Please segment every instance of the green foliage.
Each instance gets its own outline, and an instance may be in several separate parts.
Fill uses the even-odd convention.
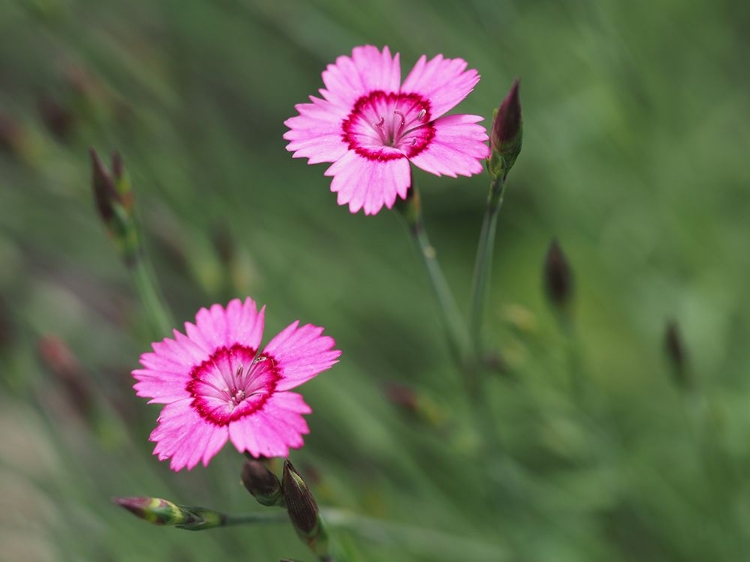
[[[199,307],[248,295],[268,305],[267,334],[297,319],[325,326],[343,352],[341,363],[302,388],[314,411],[305,447],[291,456],[321,506],[360,514],[359,523],[327,521],[331,539],[350,561],[742,560],[750,547],[750,501],[745,484],[750,462],[750,358],[747,148],[750,144],[747,59],[750,54],[741,1],[577,2],[383,0],[378,2],[233,0],[214,1],[13,0],[0,3],[0,450],[0,541],[3,560],[311,560],[291,526],[237,527],[193,533],[149,526],[112,505],[111,496],[151,496],[231,514],[263,510],[239,483],[243,459],[229,446],[205,468],[176,474],[152,455],[148,437],[160,409],[134,396],[130,373],[149,344],[146,316],[91,201],[89,147],[120,151],[127,166],[149,254],[178,323],[191,320]],[[483,78],[458,111],[485,115],[487,127],[513,76],[521,76],[525,147],[508,180],[500,221],[483,339],[508,365],[486,385],[500,445],[485,456],[421,266],[395,213],[353,216],[336,204],[322,165],[310,166],[286,153],[283,121],[319,87],[324,66],[363,42],[392,47],[408,67],[421,53],[463,57]],[[468,311],[472,263],[487,191],[488,176],[454,179],[418,174],[425,221],[462,311]],[[575,274],[576,290],[570,321],[562,324],[544,300],[542,269],[549,242],[557,237]],[[678,322],[691,386],[677,386],[663,348],[664,332],[670,320]],[[62,337],[77,358],[73,384],[36,345],[45,333]],[[427,416],[385,396],[389,381],[405,385],[436,414]],[[76,408],[79,384],[85,385],[96,407]]]

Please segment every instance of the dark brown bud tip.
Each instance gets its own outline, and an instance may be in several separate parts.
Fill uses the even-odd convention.
[[[284,464],[282,483],[282,487],[289,516],[292,523],[296,530],[303,535],[308,537],[314,535],[318,527],[318,506],[313,496],[304,481],[294,468],[290,461],[286,460]]]
[[[395,382],[388,382],[385,387],[385,394],[387,399],[392,403],[412,413],[418,412],[418,397],[415,391],[411,388],[403,384]]]
[[[547,253],[544,265],[544,284],[546,294],[552,305],[560,309],[565,308],[571,301],[573,297],[573,274],[566,257],[561,248],[561,247],[556,239],[551,243]]]
[[[37,108],[40,116],[46,128],[58,139],[62,141],[66,140],[70,135],[75,124],[75,119],[73,113],[55,99],[47,96],[41,96],[37,103]]]
[[[111,176],[105,168],[95,149],[92,146],[89,150],[92,162],[92,184],[95,202],[98,212],[107,225],[114,217],[113,203],[119,199],[117,191]]]
[[[91,412],[94,402],[93,390],[89,380],[87,374],[72,351],[62,339],[53,335],[41,336],[37,343],[37,347],[40,357],[45,365],[61,384],[67,393],[70,400],[81,414],[85,415]]]
[[[690,387],[690,382],[687,370],[687,356],[678,324],[675,320],[670,320],[667,324],[664,337],[664,348],[673,370],[675,381],[678,385],[684,388]]]
[[[266,506],[277,505],[283,505],[283,499],[280,480],[260,461],[253,459],[247,459],[244,463],[241,476],[242,482],[248,492],[254,496],[259,503]]]

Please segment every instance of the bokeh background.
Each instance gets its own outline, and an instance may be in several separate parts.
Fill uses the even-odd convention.
[[[242,458],[229,446],[206,468],[175,474],[151,455],[147,439],[160,409],[134,397],[130,372],[150,343],[143,309],[92,205],[88,148],[121,151],[134,186],[148,250],[178,324],[192,319],[199,307],[248,295],[268,305],[267,335],[297,319],[325,326],[344,352],[339,365],[302,388],[314,410],[305,447],[291,456],[322,504],[373,518],[373,522],[333,533],[349,560],[581,561],[743,560],[750,548],[750,345],[750,259],[748,7],[733,0],[472,1],[118,0],[5,0],[0,5],[0,555],[2,561],[278,560],[283,557],[312,560],[289,526],[221,529],[196,534],[150,526],[110,503],[111,496],[150,495],[234,513],[262,510],[238,483]],[[516,76],[521,77],[525,147],[512,173],[500,219],[485,336],[507,363],[487,384],[501,446],[489,455],[481,448],[459,374],[450,360],[425,274],[402,224],[392,211],[367,218],[337,206],[322,165],[311,167],[286,153],[283,121],[318,88],[326,64],[366,42],[401,52],[403,76],[421,54],[463,57],[483,78],[458,111],[490,117]],[[418,172],[428,228],[461,308],[468,309],[469,282],[489,178],[437,178]],[[545,300],[541,278],[545,252],[556,236],[575,272],[574,326],[565,332]],[[676,321],[687,361],[680,380],[664,353],[665,327]]]

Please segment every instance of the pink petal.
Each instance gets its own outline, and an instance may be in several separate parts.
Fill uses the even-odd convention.
[[[388,93],[398,91],[400,82],[400,66],[398,53],[392,57],[388,47],[383,48],[382,54],[375,46],[369,45],[353,48],[352,57],[342,56],[338,57],[335,64],[329,65],[322,75],[326,89],[320,92],[326,99],[339,106],[351,108],[358,98],[374,90],[382,90]]]
[[[282,438],[274,429],[271,423],[263,416],[258,413],[241,418],[229,425],[229,438],[240,453],[246,451],[256,457],[262,455],[268,457],[286,457],[288,453],[288,446]]]
[[[431,114],[433,119],[440,117],[459,103],[470,93],[478,82],[480,78],[476,70],[472,69],[466,71],[467,62],[462,59],[445,59],[442,55],[438,55],[428,62],[423,54],[409,74],[401,88],[401,93],[417,93],[429,99],[432,107]]]
[[[300,448],[304,443],[303,435],[309,433],[308,425],[302,416],[298,414],[283,412],[278,417],[270,414],[267,407],[257,414],[262,416],[263,422],[270,426],[287,448]]]
[[[385,206],[390,209],[395,203],[397,196],[405,198],[411,182],[409,164],[405,157],[392,160],[372,160],[359,155],[355,151],[350,151],[326,170],[325,176],[333,176],[331,191],[338,193],[338,204],[349,204],[350,212],[355,213],[363,208],[366,215],[376,214]]]
[[[199,361],[192,365],[198,364],[204,360],[217,349],[221,347],[229,347],[237,343],[255,349],[259,347],[263,332],[265,307],[258,312],[256,304],[252,299],[248,298],[243,302],[238,299],[231,301],[225,310],[221,305],[215,304],[209,309],[203,308],[197,313],[195,325],[186,322],[185,327],[188,337],[180,341],[191,340],[201,347],[206,355]]]
[[[439,119],[434,122],[435,136],[427,149],[410,159],[413,164],[426,171],[438,175],[447,175],[453,177],[459,175],[468,176],[483,172],[483,160],[489,156],[490,150],[486,142],[488,138],[486,131],[483,126],[476,124],[482,117],[470,115],[450,115]]]
[[[189,392],[185,389],[186,385],[190,380],[186,373],[181,373],[176,376],[172,373],[168,373],[146,369],[139,369],[132,372],[133,376],[139,381],[134,386],[137,396],[151,398],[150,403],[159,403],[166,404],[178,400],[190,397]]]
[[[286,120],[284,124],[291,129],[283,135],[284,139],[291,141],[287,146],[287,150],[294,152],[293,157],[297,158],[304,157],[309,158],[309,163],[314,164],[322,162],[336,162],[346,151],[348,146],[342,139],[342,130],[341,126],[348,113],[348,109],[343,109],[327,101],[310,96],[312,103],[306,104],[299,104],[295,106],[300,115]]]
[[[269,400],[267,407],[272,407],[275,409],[279,409],[304,414],[308,414],[312,412],[312,409],[306,404],[302,395],[294,392],[278,392],[273,395],[273,400]]]
[[[308,324],[298,328],[299,322],[295,321],[271,340],[263,351],[271,356],[277,361],[277,367],[282,378],[277,383],[276,390],[287,390],[295,387],[310,379],[335,364],[341,352],[332,348],[336,344],[332,337],[322,335],[323,328]]]
[[[302,445],[303,441],[301,436],[309,433],[309,428],[307,423],[303,416],[299,413],[290,411],[276,406],[277,405],[267,403],[263,409],[263,413],[274,425],[276,429],[283,427],[285,434],[293,436],[285,441],[289,446],[298,447]],[[284,395],[284,391],[277,394]]]
[[[186,399],[169,404],[164,407],[158,419],[158,425],[151,435],[149,440],[157,443],[154,452],[160,460],[171,459],[170,466],[175,472],[184,468],[191,469],[203,460],[205,466],[209,461],[226,443],[228,436],[227,428],[214,425],[207,422],[190,406],[190,400]]]
[[[190,344],[184,345],[171,338],[166,338],[160,342],[156,342],[152,344],[153,354],[144,354],[141,358],[142,363],[147,366],[143,359],[147,361],[152,360],[152,364],[159,363],[163,365],[167,365],[174,370],[190,369],[194,364],[194,358],[202,353],[201,348],[194,344]],[[174,331],[175,334],[180,332]]]

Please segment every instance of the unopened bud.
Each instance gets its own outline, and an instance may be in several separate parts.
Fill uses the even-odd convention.
[[[51,335],[40,337],[37,344],[39,354],[46,367],[51,371],[63,386],[69,398],[79,412],[85,416],[90,414],[94,405],[93,390],[86,373],[69,347],[61,338]]]
[[[96,207],[105,225],[110,236],[128,265],[134,263],[140,250],[139,238],[133,211],[134,198],[130,182],[119,153],[115,151],[112,156],[112,174],[105,168],[95,149],[91,148],[90,153],[92,164],[92,185]]]
[[[75,119],[73,113],[66,107],[51,97],[45,95],[40,98],[37,103],[37,109],[42,120],[48,131],[61,141],[67,140],[71,133],[75,124]]]
[[[286,501],[288,512],[294,526],[299,532],[306,536],[314,533],[318,525],[318,506],[312,494],[303,479],[296,471],[290,461],[286,460],[284,464],[283,477],[283,491]]]
[[[670,320],[667,324],[664,337],[664,346],[666,354],[670,362],[676,384],[682,388],[687,388],[692,384],[687,369],[687,357],[678,325],[675,320]]]
[[[574,286],[573,273],[563,252],[556,238],[551,243],[547,253],[544,265],[544,285],[547,296],[551,304],[560,311],[565,310],[572,300],[574,292]]]
[[[443,425],[446,419],[445,413],[434,400],[424,393],[403,384],[395,382],[388,382],[385,387],[385,396],[389,401],[417,419],[434,427],[439,427]]]
[[[120,198],[111,175],[105,168],[96,150],[92,147],[89,152],[92,160],[92,183],[96,207],[103,221],[108,225],[115,217],[115,212],[114,205],[119,203]]]
[[[320,557],[328,556],[328,536],[322,520],[319,515],[318,506],[312,494],[304,481],[294,468],[290,461],[286,460],[284,464],[282,483],[282,488],[289,517],[299,537],[307,544],[310,549]]]
[[[241,478],[243,484],[250,494],[252,494],[261,505],[270,506],[284,506],[284,497],[282,492],[281,483],[275,474],[269,470],[261,461],[253,459],[247,459],[243,466]]]
[[[167,500],[149,497],[127,497],[125,498],[113,498],[114,503],[126,509],[138,517],[153,524],[161,526],[171,526],[188,530],[202,530],[210,528],[224,526],[227,517],[217,512],[199,507],[189,507],[179,506]]]
[[[114,181],[114,185],[119,197],[119,202],[128,214],[131,214],[134,201],[133,191],[129,176],[124,166],[123,160],[118,150],[116,150],[112,152],[111,161],[111,167]]]
[[[403,384],[395,382],[387,382],[385,389],[385,395],[390,402],[412,413],[416,413],[418,409],[418,398],[416,392],[411,388]]]
[[[515,79],[507,95],[495,112],[490,137],[490,141],[492,152],[488,167],[491,175],[495,178],[500,177],[505,178],[512,167],[521,151],[523,131],[522,122],[522,113],[519,95],[519,80]]]

